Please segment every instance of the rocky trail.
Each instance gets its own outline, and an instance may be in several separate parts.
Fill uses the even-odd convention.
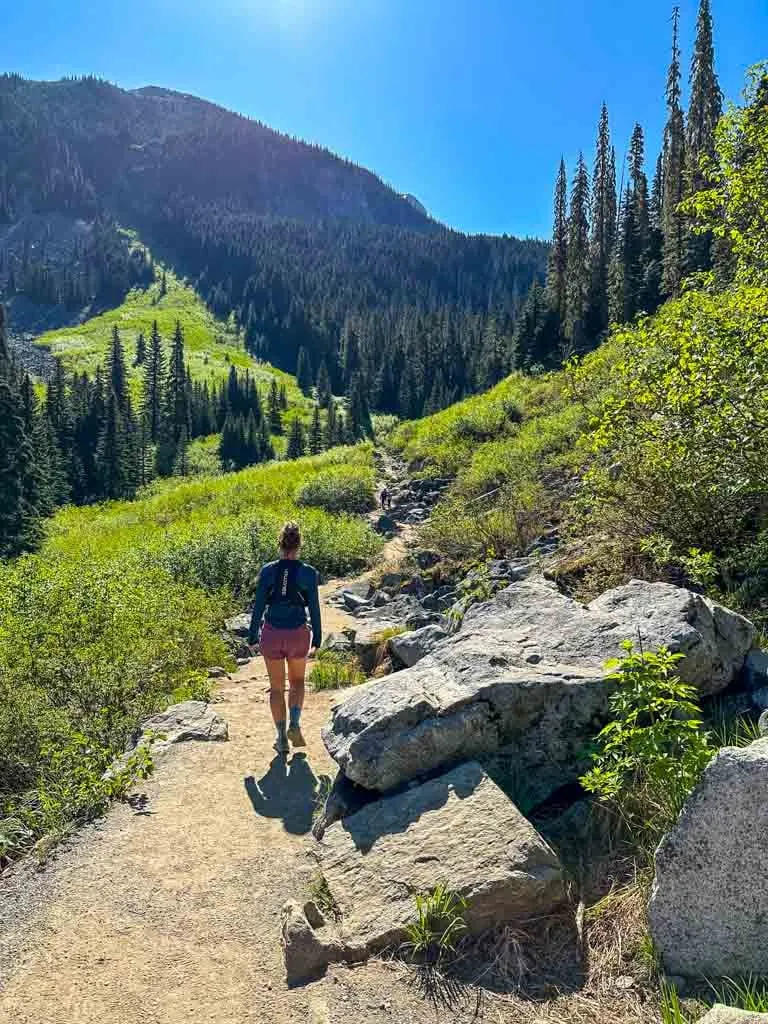
[[[619,902],[584,933],[578,923],[568,849],[580,865],[590,840],[590,805],[577,785],[585,745],[605,719],[610,689],[602,668],[627,636],[685,652],[680,675],[704,696],[757,711],[768,708],[768,656],[753,648],[754,628],[743,617],[695,593],[663,583],[630,582],[583,606],[560,592],[541,569],[556,538],[537,542],[524,558],[498,560],[460,580],[441,573],[438,556],[411,543],[446,481],[405,481],[401,466],[383,457],[378,470],[392,493],[392,510],[372,514],[372,523],[388,540],[371,574],[322,586],[325,647],[356,654],[368,673],[389,673],[372,685],[339,692],[307,692],[302,728],[309,746],[285,759],[274,754],[266,672],[260,659],[244,659],[237,673],[223,679],[208,709],[198,705],[204,738],[228,741],[173,743],[158,757],[157,772],[103,818],[61,843],[41,870],[30,857],[0,879],[0,1024],[284,1024],[404,1024],[482,1021],[491,1024],[658,1024],[657,985],[633,957],[643,933],[644,908]],[[720,965],[733,947],[766,949],[764,914],[736,929],[728,912],[733,864],[746,879],[768,822],[762,798],[768,766],[767,739],[713,760],[697,803],[693,799],[668,843],[651,911],[656,940],[665,959],[693,977],[712,938],[720,943]],[[413,917],[413,896],[441,882],[466,896],[466,930],[456,964],[446,975],[389,957]],[[724,849],[716,893],[699,851],[713,845],[712,828]],[[755,777],[743,800],[733,796],[734,777]],[[680,907],[679,891],[700,893],[703,910],[691,899]],[[591,899],[613,892],[609,874]],[[761,951],[750,964],[757,974],[766,963]],[[706,909],[721,900],[716,920]],[[481,583],[483,597],[466,601]]]

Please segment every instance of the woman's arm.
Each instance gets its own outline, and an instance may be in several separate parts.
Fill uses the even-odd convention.
[[[318,581],[318,574],[316,570],[313,570],[313,580],[308,593],[308,603],[312,632],[312,638],[311,643],[313,648],[319,648],[322,640],[321,611],[320,611]]]
[[[265,569],[263,567],[259,575],[248,637],[248,643],[252,646],[256,644],[258,640],[262,621],[266,605],[268,587],[266,577]]]

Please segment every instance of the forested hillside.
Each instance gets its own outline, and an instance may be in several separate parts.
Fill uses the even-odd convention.
[[[194,97],[151,88],[128,92],[94,79],[41,84],[6,75],[0,79],[0,255],[0,288],[70,308],[106,303],[147,278],[146,258],[117,231],[117,224],[137,230],[143,242],[192,283],[216,315],[235,317],[253,353],[294,374],[301,358],[315,381],[322,372],[337,393],[350,393],[357,372],[376,409],[418,416],[497,380],[514,365],[512,337],[516,315],[532,283],[543,278],[547,247],[539,241],[463,236],[430,220],[412,200],[396,193],[368,171]],[[62,264],[62,221],[42,232],[33,215],[86,221]],[[435,377],[426,369],[433,363],[444,368]]]

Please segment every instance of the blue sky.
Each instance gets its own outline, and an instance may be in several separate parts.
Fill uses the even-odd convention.
[[[289,134],[317,142],[374,170],[399,190],[414,192],[436,217],[461,231],[550,235],[552,184],[561,152],[571,167],[581,147],[590,161],[600,103],[608,102],[618,155],[623,155],[635,119],[641,122],[655,153],[664,120],[663,92],[670,45],[670,0],[396,0],[61,0],[5,1],[0,37],[0,68],[35,78],[94,73],[126,87],[155,84],[191,92],[257,118]],[[746,66],[768,57],[768,2],[764,0],[713,0],[718,69],[726,96],[738,99]],[[686,64],[695,23],[697,0],[679,0]]]

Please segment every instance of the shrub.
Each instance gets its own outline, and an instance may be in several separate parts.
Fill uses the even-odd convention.
[[[297,504],[301,506],[315,506],[331,513],[364,513],[375,507],[374,478],[371,470],[354,467],[339,467],[322,471],[305,483],[299,490],[296,497]]]
[[[622,643],[627,654],[622,658],[608,662],[606,667],[615,669],[607,678],[618,685],[610,698],[611,720],[598,735],[592,755],[593,767],[580,779],[585,788],[616,806],[631,833],[645,845],[650,841],[654,845],[658,838],[673,825],[684,803],[714,752],[708,737],[701,729],[701,717],[694,689],[680,679],[675,670],[683,655],[670,653],[664,646],[656,652],[634,650],[632,641]]]
[[[356,657],[329,650],[319,650],[317,654],[317,658],[309,673],[309,681],[313,689],[317,691],[342,688],[362,684],[365,680],[365,676]]]
[[[405,946],[414,958],[424,958],[429,962],[442,961],[447,954],[455,950],[456,944],[462,932],[467,930],[463,915],[467,907],[467,901],[459,894],[449,889],[441,882],[432,891],[415,895],[416,920],[406,927],[407,941]]]

